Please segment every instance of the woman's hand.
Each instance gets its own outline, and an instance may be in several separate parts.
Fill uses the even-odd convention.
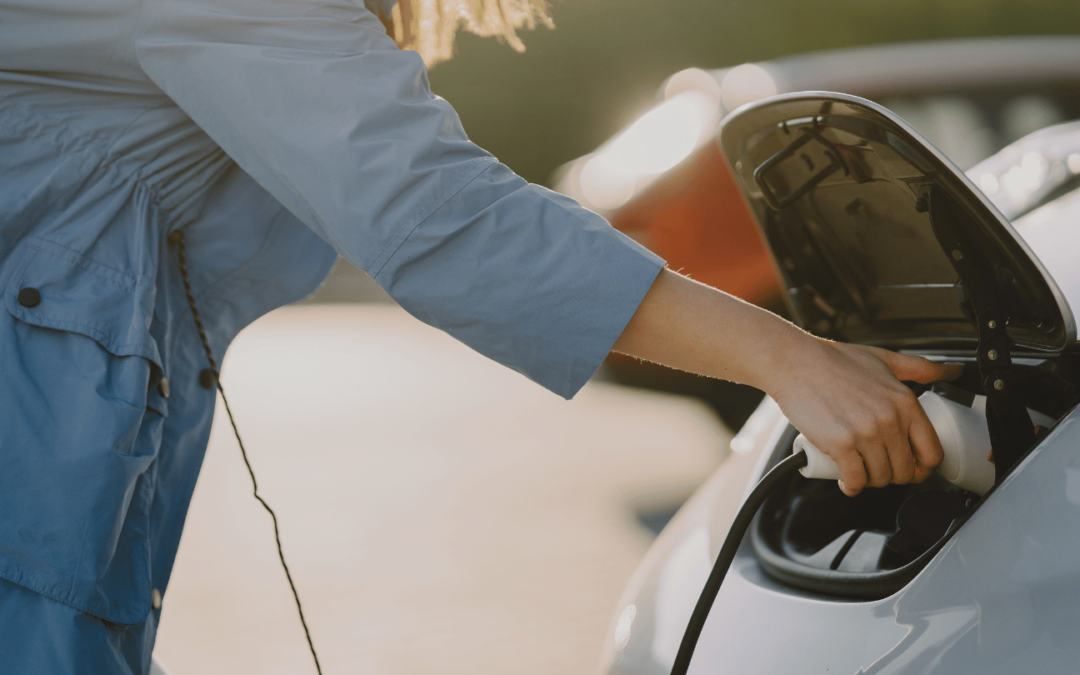
[[[936,433],[914,394],[901,380],[925,383],[958,377],[961,366],[938,364],[922,358],[869,347],[830,342],[812,337],[801,341],[787,353],[789,365],[770,392],[792,423],[813,443],[836,462],[841,474],[840,489],[849,496],[857,494],[866,486],[881,487],[891,483],[903,484],[923,481],[942,460],[942,448]]]
[[[841,472],[840,488],[848,495],[855,495],[868,485],[877,486],[923,480],[942,459],[942,448],[935,432],[913,393],[900,380],[925,383],[958,377],[961,367],[941,365],[921,358],[869,347],[830,342],[810,335],[773,314],[670,271],[663,270],[614,347],[616,351],[691,372],[747,384],[762,389],[776,400],[795,427],[836,462]]]

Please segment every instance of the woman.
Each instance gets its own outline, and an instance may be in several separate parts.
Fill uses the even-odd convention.
[[[821,341],[760,310],[664,269],[663,263],[569,199],[525,182],[467,139],[451,107],[428,91],[424,61],[415,51],[399,49],[384,27],[432,61],[446,56],[459,26],[515,42],[514,28],[548,21],[543,6],[532,0],[425,0],[415,5],[363,7],[341,0],[0,0],[0,290],[6,311],[0,311],[0,633],[5,671],[25,673],[146,673],[158,620],[182,526],[211,427],[218,360],[239,330],[266,311],[306,296],[322,281],[338,253],[366,271],[408,311],[564,397],[573,397],[611,349],[686,370],[754,385],[773,395],[795,425],[838,460],[849,495],[866,486],[923,479],[942,456],[937,438],[911,393],[896,378],[929,382],[953,373],[919,358]],[[205,326],[205,349],[192,309]]]

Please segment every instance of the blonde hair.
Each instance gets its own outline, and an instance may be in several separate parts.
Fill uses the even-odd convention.
[[[517,52],[525,51],[524,45],[516,33],[516,29],[533,29],[538,23],[552,29],[553,23],[549,15],[546,0],[398,0],[393,10],[394,38],[403,49],[415,49],[429,67],[452,56],[456,32],[460,29],[485,37],[494,36],[505,42]]]

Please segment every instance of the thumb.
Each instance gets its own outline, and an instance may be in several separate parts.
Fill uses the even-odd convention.
[[[964,367],[960,364],[940,364],[921,357],[902,354],[894,352],[884,351],[881,357],[897,379],[903,381],[911,381],[926,384],[942,380],[953,380],[960,376]]]

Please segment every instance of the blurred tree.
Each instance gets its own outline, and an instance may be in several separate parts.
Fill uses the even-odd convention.
[[[456,107],[471,138],[532,182],[545,183],[557,165],[594,149],[651,101],[659,84],[672,73],[687,67],[715,68],[802,52],[890,42],[957,37],[1080,33],[1080,3],[1069,0],[746,0],[555,0],[553,12],[557,28],[553,31],[541,29],[522,36],[528,50],[520,55],[499,42],[461,34],[456,57],[431,72],[432,88]]]

